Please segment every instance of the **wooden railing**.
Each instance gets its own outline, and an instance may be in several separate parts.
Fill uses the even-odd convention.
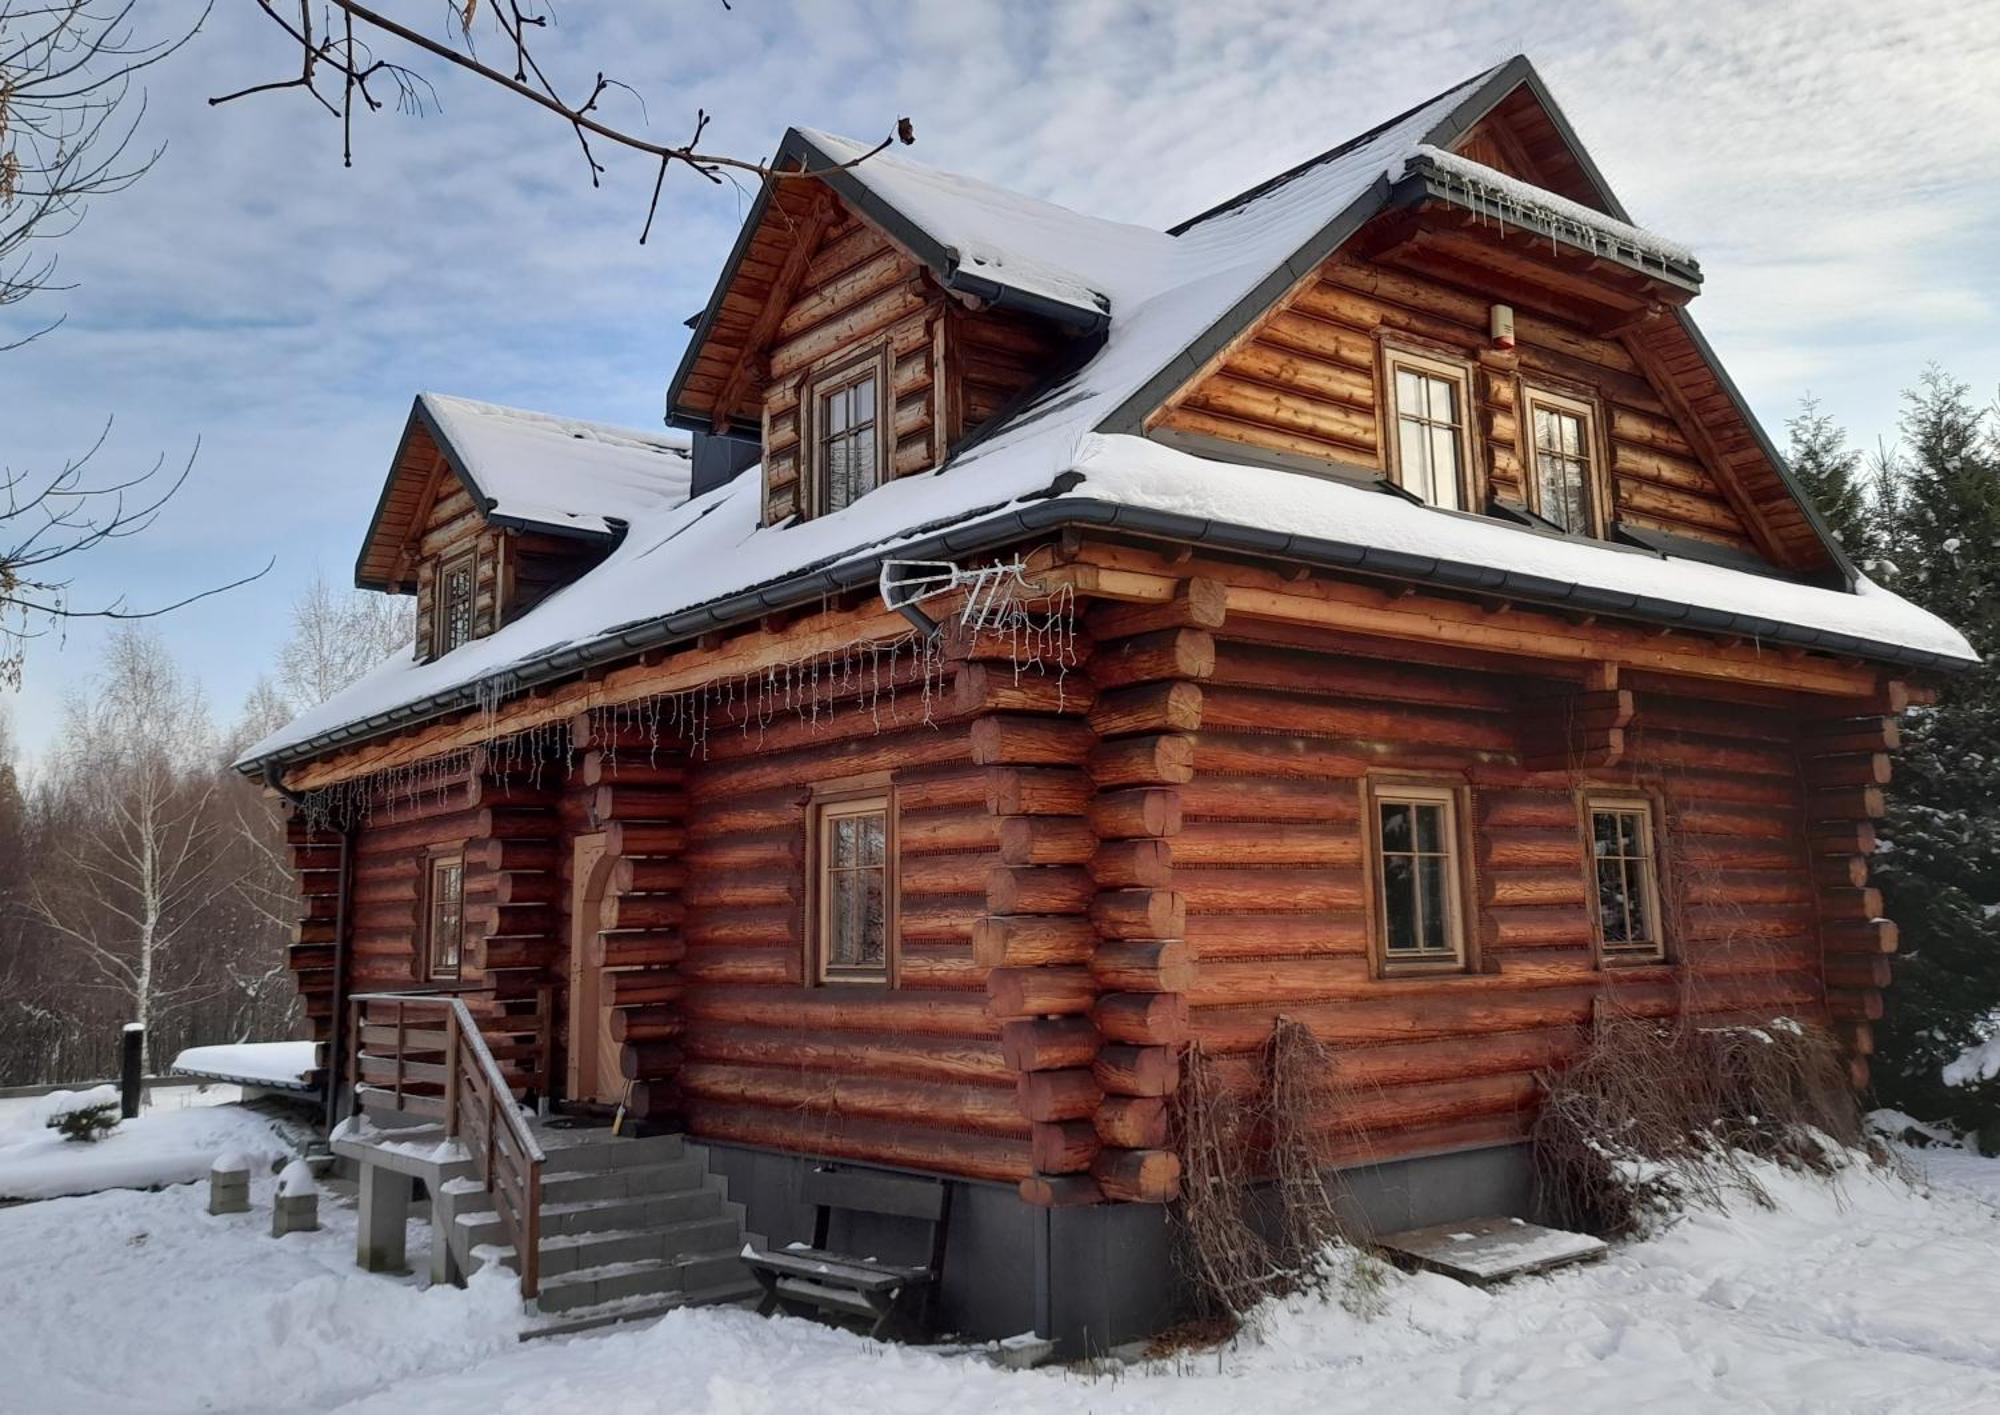
[[[538,1293],[541,1186],[546,1156],[523,1117],[512,1088],[463,998],[456,994],[380,993],[353,996],[351,1071],[360,1103],[360,1087],[368,1088],[368,1103],[409,1115],[442,1120],[447,1138],[460,1139],[492,1199],[503,1233],[518,1253],[521,1291],[526,1299]],[[548,997],[542,998],[540,1028],[547,1027]]]

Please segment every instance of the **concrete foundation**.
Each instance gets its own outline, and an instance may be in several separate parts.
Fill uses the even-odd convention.
[[[413,1177],[378,1165],[361,1165],[358,1187],[357,1265],[370,1272],[402,1273],[407,1271],[407,1230],[414,1187]]]
[[[938,1310],[939,1330],[972,1339],[997,1339],[1029,1332],[1053,1340],[1063,1358],[1093,1355],[1156,1333],[1189,1312],[1189,1294],[1174,1262],[1172,1214],[1161,1205],[1113,1204],[1050,1210],[1025,1204],[1011,1185],[953,1179],[955,1189]],[[1348,1220],[1364,1232],[1383,1232],[1496,1214],[1532,1218],[1532,1172],[1526,1146],[1514,1145],[1444,1153],[1342,1171],[1336,1189]],[[746,1206],[746,1227],[776,1246],[812,1239],[813,1209],[800,1200],[800,1176],[817,1160],[811,1157],[708,1141],[711,1172],[727,1176],[730,1197]],[[925,1260],[926,1225],[887,1216],[835,1213],[829,1246],[894,1262]]]
[[[244,1213],[250,1209],[248,1168],[243,1169],[211,1170],[209,1182],[208,1214],[213,1215]]]
[[[281,1237],[291,1233],[317,1231],[319,1227],[318,1212],[318,1195],[316,1191],[299,1194],[279,1194],[273,1200],[272,1236]]]

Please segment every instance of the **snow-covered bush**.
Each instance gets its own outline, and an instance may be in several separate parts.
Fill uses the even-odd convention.
[[[68,1142],[93,1143],[105,1137],[120,1123],[120,1104],[115,1101],[100,1101],[60,1110],[49,1116],[46,1122],[47,1127],[58,1131]]]

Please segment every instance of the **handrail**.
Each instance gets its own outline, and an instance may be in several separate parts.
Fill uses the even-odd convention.
[[[353,1077],[357,1088],[362,1084],[361,1057],[369,1003],[394,1005],[395,1038],[390,1090],[397,1111],[408,1109],[410,1083],[435,1084],[434,1073],[441,1068],[444,1094],[441,1100],[447,1139],[467,1138],[466,1146],[482,1184],[492,1196],[502,1230],[519,1255],[522,1297],[535,1298],[539,1283],[540,1205],[545,1154],[514,1102],[513,1092],[462,996],[446,992],[362,993],[351,996]],[[442,1014],[445,1033],[443,1068],[427,1065],[424,1073],[412,1075],[407,1046],[411,1010]]]

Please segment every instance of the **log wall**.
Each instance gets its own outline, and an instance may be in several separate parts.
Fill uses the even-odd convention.
[[[1589,397],[1599,408],[1601,461],[1607,460],[1611,519],[1749,551],[1756,549],[1752,533],[1630,347],[1553,318],[1516,312],[1517,349],[1507,353],[1491,349],[1488,327],[1490,300],[1405,272],[1338,253],[1151,419],[1148,426],[1252,446],[1294,457],[1386,470],[1382,340],[1460,360],[1467,368],[1478,506],[1491,495],[1522,503],[1527,495],[1524,469],[1529,443],[1520,400],[1527,385]]]

